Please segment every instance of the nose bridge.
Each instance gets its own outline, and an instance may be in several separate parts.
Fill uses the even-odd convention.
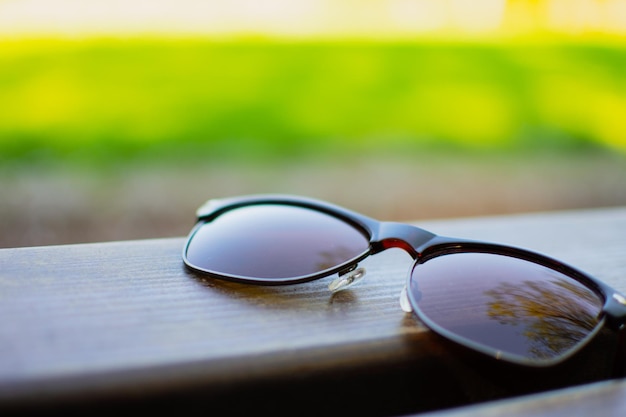
[[[388,222],[382,222],[372,239],[372,242],[379,251],[392,248],[399,248],[405,250],[414,258],[418,256],[422,248],[425,244],[433,239],[436,235],[418,227],[404,223]]]

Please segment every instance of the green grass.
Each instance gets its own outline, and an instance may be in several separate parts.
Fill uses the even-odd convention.
[[[107,166],[126,161],[189,161],[266,160],[270,158],[319,158],[383,153],[408,155],[426,151],[527,152],[608,149],[626,153],[626,46],[618,44],[577,44],[557,41],[547,42],[472,43],[423,41],[387,43],[348,41],[290,42],[243,40],[237,41],[133,39],[124,40],[90,39],[82,40],[0,40],[0,166],[29,166],[52,163]]]

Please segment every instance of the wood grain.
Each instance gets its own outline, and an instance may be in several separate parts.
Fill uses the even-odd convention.
[[[569,388],[562,389],[539,394],[518,397],[514,399],[502,400],[480,405],[461,407],[455,409],[418,414],[422,417],[496,417],[502,416],[513,417],[563,417],[600,415],[604,417],[623,417],[626,413],[626,380],[610,380]]]
[[[8,249],[0,251],[0,411],[49,412],[87,409],[109,413],[118,409],[157,410],[185,407],[186,413],[218,411],[223,414],[263,411],[286,415],[294,412],[336,412],[343,409],[366,415],[393,415],[441,409],[603,380],[609,376],[611,342],[600,340],[564,367],[547,371],[532,371],[514,368],[479,357],[445,342],[399,309],[398,298],[412,260],[400,250],[391,250],[363,261],[368,275],[357,286],[331,296],[326,287],[332,278],[295,286],[266,288],[214,281],[187,271],[180,260],[184,238]],[[419,224],[435,233],[506,243],[541,251],[581,268],[626,293],[626,207],[594,210],[432,221]]]

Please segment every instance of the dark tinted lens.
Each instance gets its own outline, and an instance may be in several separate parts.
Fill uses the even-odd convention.
[[[412,272],[410,290],[417,311],[428,324],[460,342],[514,361],[531,362],[554,361],[560,359],[596,331],[603,303],[601,297],[576,280],[561,273],[532,262],[506,256],[481,253],[459,253],[440,256],[417,265]]]
[[[369,248],[369,239],[359,230],[348,223],[330,215],[314,210],[289,205],[253,205],[228,211],[197,229],[188,246],[186,254],[188,262],[199,268],[218,273],[252,278],[277,279],[299,277],[316,273],[335,267],[363,254]]]

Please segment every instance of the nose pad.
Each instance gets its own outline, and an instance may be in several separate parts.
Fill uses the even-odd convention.
[[[413,312],[413,309],[408,297],[407,286],[405,285],[402,290],[400,294],[400,298],[399,300],[400,306],[403,311],[407,313],[409,313]]]
[[[360,280],[365,276],[366,272],[365,268],[361,267],[352,270],[346,273],[341,275],[330,283],[328,287],[331,292],[335,292],[340,291],[354,284]]]

